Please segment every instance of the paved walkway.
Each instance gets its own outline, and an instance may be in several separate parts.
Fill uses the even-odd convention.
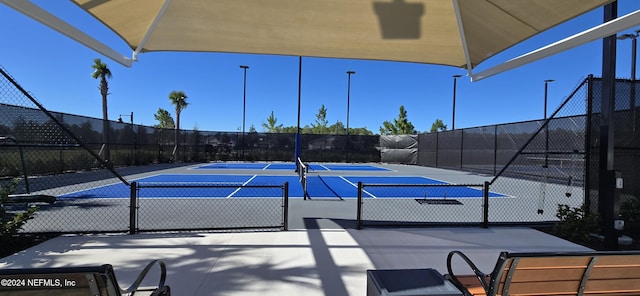
[[[495,227],[487,229],[472,228],[346,229],[308,228],[277,232],[186,233],[174,234],[101,235],[65,236],[53,239],[14,255],[0,259],[0,268],[55,267],[112,264],[121,287],[127,287],[150,259],[163,259],[168,265],[168,281],[174,296],[188,295],[303,295],[307,296],[324,295],[366,295],[366,269],[434,268],[446,274],[446,254],[452,250],[461,250],[471,257],[480,269],[490,272],[500,251],[583,251],[588,249],[532,229],[516,227],[506,228]],[[468,273],[461,262],[457,262],[456,267],[462,273]],[[147,284],[158,282],[152,276]],[[322,220],[310,223],[322,224]]]

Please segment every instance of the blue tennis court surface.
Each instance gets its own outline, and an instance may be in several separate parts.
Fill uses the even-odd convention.
[[[289,198],[302,198],[304,194],[297,176],[245,175],[216,175],[162,174],[134,180],[141,186],[138,192],[139,198],[247,198],[258,197],[281,198],[283,193],[282,188],[250,187],[253,186],[280,186],[287,182],[289,183]],[[390,177],[368,176],[307,176],[307,190],[309,198],[357,198],[357,183],[370,184],[391,184],[400,186],[378,187],[366,187],[362,197],[371,198],[480,198],[484,196],[479,188],[461,187],[438,187],[402,186],[402,184],[412,185],[419,184],[447,184],[443,182],[423,177],[409,176],[394,176]],[[58,198],[130,198],[130,188],[122,183],[109,185],[62,195]],[[177,188],[148,188],[155,185],[173,185]],[[505,197],[501,194],[490,192],[489,197]],[[186,187],[191,185],[205,185],[213,187]]]
[[[251,170],[288,170],[295,171],[295,163],[213,163],[200,166],[194,169],[228,169]],[[388,169],[371,165],[337,164],[308,164],[309,171],[389,171]]]

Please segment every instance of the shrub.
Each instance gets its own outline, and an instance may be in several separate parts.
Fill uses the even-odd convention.
[[[625,222],[624,233],[628,235],[636,240],[640,240],[640,199],[632,199],[622,203],[620,209],[620,214],[623,218]]]
[[[572,208],[567,205],[559,204],[556,215],[560,220],[554,227],[554,232],[559,236],[574,242],[583,243],[590,241],[590,233],[597,233],[599,230],[599,216],[595,214],[589,214],[585,212],[584,208]]]
[[[6,211],[4,206],[8,199],[10,194],[14,193],[19,180],[14,179],[14,181],[4,186],[0,186],[0,245],[5,246],[20,230],[26,222],[34,217],[37,207],[29,207],[24,211],[12,212],[10,213]]]

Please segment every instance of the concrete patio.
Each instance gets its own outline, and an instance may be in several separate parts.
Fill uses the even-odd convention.
[[[58,267],[112,264],[121,287],[128,287],[150,259],[163,259],[168,267],[167,281],[174,295],[334,295],[366,295],[366,269],[398,269],[433,268],[446,274],[446,256],[450,250],[461,250],[473,260],[482,271],[490,272],[500,251],[524,252],[559,251],[585,251],[589,249],[532,229],[521,227],[465,228],[405,228],[365,229],[323,228],[319,227],[284,231],[262,232],[190,233],[165,234],[155,233],[130,235],[120,234],[80,235],[61,236],[0,260],[0,268]],[[152,285],[157,282],[158,270],[153,270],[144,285]],[[456,263],[456,271],[464,273],[470,272],[460,261]],[[312,225],[324,222],[316,220]]]

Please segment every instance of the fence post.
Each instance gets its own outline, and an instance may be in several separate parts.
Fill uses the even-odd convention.
[[[129,233],[131,234],[135,234],[136,232],[137,224],[136,226],[137,207],[136,203],[137,197],[137,181],[136,183],[135,181],[130,183],[130,207],[129,216],[130,220]]]
[[[439,134],[441,133],[436,131],[436,137],[435,154],[435,167],[438,168],[439,150]]]
[[[358,184],[357,203],[357,228],[358,230],[362,229],[362,197],[363,185],[361,181],[359,181]]]
[[[589,214],[594,212],[591,208],[591,180],[592,176],[591,157],[592,151],[591,147],[592,139],[592,125],[594,121],[593,116],[594,82],[594,78],[593,74],[590,74],[587,79],[587,111],[585,137],[585,141],[584,145],[585,149],[585,158],[583,171],[585,175],[585,180],[583,185],[584,199],[584,208]]]
[[[488,228],[489,200],[489,192],[490,182],[486,181],[484,183],[483,193],[484,197],[483,213],[483,217],[482,228]]]
[[[462,172],[463,168],[464,144],[464,129],[461,129],[460,132],[460,164],[459,168]]]
[[[494,176],[497,172],[498,150],[498,125],[494,125],[494,153],[493,174]]]
[[[288,191],[289,183],[285,181],[283,189],[283,196],[284,200],[283,205],[283,227],[284,231],[288,231],[288,207],[289,195]]]

